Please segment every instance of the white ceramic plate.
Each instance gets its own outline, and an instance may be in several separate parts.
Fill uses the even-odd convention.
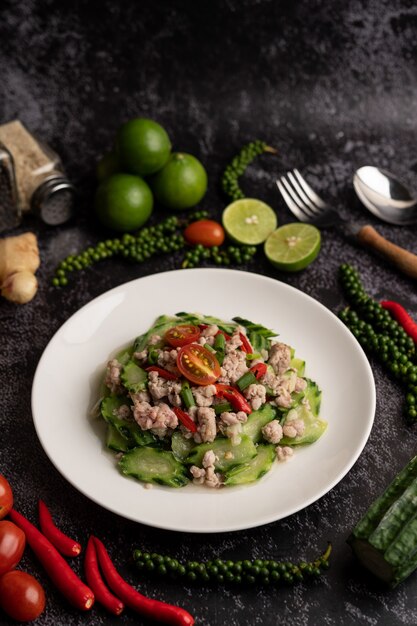
[[[336,316],[315,300],[292,287],[273,279],[249,273],[223,269],[193,269],[168,272],[138,279],[115,288],[84,306],[59,329],[46,348],[37,368],[32,391],[32,404],[35,427],[44,450],[61,474],[82,493],[100,505],[129,519],[159,528],[189,532],[226,532],[258,526],[289,516],[320,498],[343,478],[358,458],[370,434],[375,411],[375,390],[373,376],[367,359],[358,343]],[[179,489],[159,487],[145,489],[141,483],[121,475],[115,466],[114,455],[104,447],[104,424],[89,417],[89,411],[97,398],[99,381],[109,356],[147,329],[160,313],[173,314],[182,310],[205,313],[228,319],[238,315],[263,324],[277,331],[282,341],[294,347],[297,355],[307,361],[306,375],[318,383],[323,392],[321,416],[328,421],[328,429],[318,442],[297,450],[290,462],[279,463],[259,482],[245,486],[218,490],[192,485]]]

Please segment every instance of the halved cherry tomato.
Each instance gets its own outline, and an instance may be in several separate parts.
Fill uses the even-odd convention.
[[[213,383],[220,377],[221,373],[220,366],[214,354],[199,344],[192,343],[181,348],[177,357],[177,366],[181,373],[190,381],[200,385],[208,385]]]
[[[24,551],[26,540],[24,532],[16,525],[12,522],[7,520],[2,520],[0,523],[0,575],[14,568],[18,564],[22,557]]]
[[[188,225],[184,232],[184,237],[188,243],[195,245],[199,244],[208,247],[219,246],[224,242],[225,236],[225,232],[222,226],[218,222],[211,220],[199,220]]]
[[[13,495],[11,487],[6,478],[2,475],[0,475],[0,520],[4,518],[8,513],[11,509],[13,505]]]
[[[0,577],[0,607],[13,619],[22,622],[26,622],[34,620],[44,611],[45,605],[45,594],[42,586],[33,576],[23,571],[13,570]]]
[[[165,341],[170,345],[174,347],[180,347],[197,341],[200,336],[200,329],[196,326],[189,324],[185,324],[183,325],[179,325],[169,329],[165,334]]]

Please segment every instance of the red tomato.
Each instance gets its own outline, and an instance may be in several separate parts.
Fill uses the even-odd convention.
[[[43,588],[37,580],[29,574],[23,571],[13,570],[0,577],[0,606],[12,619],[23,622],[31,621],[35,619],[44,611],[45,605],[45,594]]]
[[[26,540],[24,532],[16,525],[12,521],[4,520],[0,522],[0,575],[14,568],[19,563],[24,551]]]
[[[181,348],[177,357],[177,366],[181,373],[189,380],[194,383],[201,385],[208,385],[213,383],[218,379],[221,374],[220,366],[214,354],[199,344],[192,343]]]
[[[195,342],[200,336],[200,329],[196,326],[189,324],[185,324],[176,326],[168,330],[165,334],[165,341],[170,345],[174,347],[179,347]]]
[[[13,496],[12,491],[10,485],[4,476],[0,474],[0,520],[4,518],[13,506]]]
[[[193,245],[201,244],[206,247],[220,246],[224,242],[225,236],[225,232],[222,226],[218,223],[212,220],[199,220],[188,225],[184,232],[184,236],[187,242]]]

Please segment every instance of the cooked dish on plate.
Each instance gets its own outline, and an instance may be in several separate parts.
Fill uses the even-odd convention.
[[[315,443],[325,431],[328,423],[319,416],[321,392],[316,383],[305,376],[305,362],[295,355],[294,349],[279,340],[276,332],[261,325],[239,317],[228,322],[211,316],[181,312],[174,316],[160,315],[149,330],[108,361],[101,391],[100,414],[107,424],[107,446],[117,454],[119,471],[150,486],[156,484],[172,487],[182,487],[191,482],[213,488],[246,484],[259,480],[276,464],[290,459],[297,446]]]

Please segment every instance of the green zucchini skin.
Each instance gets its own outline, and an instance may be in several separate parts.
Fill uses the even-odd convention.
[[[417,455],[405,467],[394,479],[383,494],[373,503],[367,512],[355,527],[347,540],[359,561],[376,576],[391,587],[397,586],[417,568]]]
[[[269,404],[266,404],[258,410],[252,412],[248,417],[247,421],[243,424],[242,431],[243,434],[248,436],[254,443],[258,443],[263,439],[262,434],[262,428],[276,417],[277,412],[276,409]]]
[[[211,443],[205,443],[197,445],[190,453],[186,459],[186,464],[195,465],[201,467],[204,454],[211,449],[215,454],[217,458],[215,464],[215,469],[221,472],[225,472],[238,465],[249,462],[257,453],[256,447],[252,440],[246,435],[242,435],[241,442],[237,445],[233,445],[230,439],[224,438],[217,438]]]

